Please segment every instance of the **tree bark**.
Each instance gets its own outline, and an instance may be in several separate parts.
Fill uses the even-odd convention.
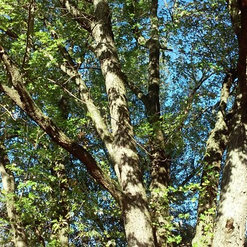
[[[52,174],[57,177],[56,183],[58,182],[59,183],[52,186],[56,188],[52,194],[52,200],[55,200],[55,206],[52,210],[55,212],[53,213],[54,217],[53,220],[55,220],[54,226],[53,228],[55,229],[52,234],[52,238],[56,240],[59,244],[59,246],[64,247],[68,247],[69,245],[69,205],[68,196],[69,188],[66,171],[65,164],[67,160],[65,157],[64,159],[55,161],[51,169]]]
[[[156,246],[167,246],[167,232],[166,228],[169,212],[169,207],[168,200],[164,200],[164,196],[167,192],[167,188],[169,184],[169,171],[170,165],[168,156],[165,152],[164,135],[161,128],[160,115],[160,104],[159,100],[160,88],[160,68],[159,64],[160,55],[159,26],[157,13],[158,11],[158,0],[151,0],[151,12],[150,19],[151,23],[150,38],[147,42],[146,45],[149,51],[149,80],[148,93],[144,98],[144,103],[149,124],[150,124],[153,130],[153,134],[150,138],[151,160],[151,181],[150,188],[151,194],[150,203],[152,210],[152,217],[154,228]]]
[[[79,22],[86,30],[90,31],[94,39],[95,43],[94,51],[101,64],[101,68],[105,81],[109,102],[111,121],[113,144],[113,149],[110,154],[112,160],[115,165],[115,170],[121,187],[120,191],[114,180],[104,174],[90,154],[81,146],[74,142],[69,138],[47,117],[42,113],[29,94],[23,85],[23,78],[17,67],[13,65],[2,47],[1,50],[1,59],[4,63],[9,74],[14,89],[2,84],[0,89],[5,92],[20,107],[50,135],[53,140],[83,162],[86,166],[89,172],[98,183],[108,190],[119,203],[122,208],[127,241],[129,246],[154,246],[154,241],[150,214],[149,212],[145,189],[142,183],[142,176],[139,166],[139,159],[135,145],[132,127],[130,123],[129,114],[124,83],[124,79],[113,38],[113,34],[111,28],[110,13],[107,1],[94,1],[95,18],[80,18],[80,13],[67,1],[62,1],[69,13],[75,16],[75,20]]]
[[[100,62],[102,73],[105,79],[106,89],[108,97],[111,118],[111,122],[113,141],[113,152],[111,156],[116,165],[115,169],[123,194],[122,205],[125,231],[127,240],[129,246],[154,246],[154,241],[150,214],[148,208],[146,194],[142,181],[142,176],[139,165],[139,159],[135,145],[133,134],[133,129],[130,123],[129,112],[127,106],[125,84],[125,77],[122,72],[115,45],[111,26],[110,13],[107,1],[101,0],[95,0],[94,5],[96,21],[91,23],[92,35],[96,43],[94,50],[96,55]]]
[[[121,197],[121,193],[116,182],[103,172],[89,152],[76,142],[68,137],[62,130],[58,128],[54,122],[48,117],[44,114],[36,104],[27,90],[24,85],[25,79],[23,75],[10,59],[2,47],[0,45],[0,58],[4,64],[8,73],[9,78],[14,88],[11,88],[4,84],[5,83],[0,84],[0,90],[10,97],[15,103],[17,105],[47,133],[51,138],[55,142],[77,158],[85,165],[90,175],[102,186],[111,193],[114,198],[119,202]]]
[[[22,224],[20,217],[16,209],[15,202],[15,182],[14,177],[12,173],[6,166],[10,164],[6,150],[6,149],[3,143],[0,143],[0,172],[2,179],[2,183],[3,189],[5,193],[7,212],[8,217],[10,222],[13,233],[13,241],[16,247],[28,247],[27,238],[25,231],[25,229]]]
[[[230,133],[227,158],[223,173],[220,199],[217,212],[217,216],[213,242],[212,247],[218,247],[223,246],[227,247],[238,246],[244,246],[246,227],[247,205],[247,185],[246,181],[247,173],[247,156],[246,152],[247,148],[247,114],[246,110],[247,100],[246,62],[247,56],[247,2],[243,0],[236,3],[240,14],[240,18],[239,32],[237,33],[239,46],[238,73],[238,88],[235,106],[235,113],[232,122],[232,128]]]
[[[106,89],[108,97],[110,112],[112,133],[111,135],[96,126],[99,125],[97,120],[99,115],[93,109],[94,107],[87,98],[85,88],[81,80],[76,83],[85,89],[83,97],[86,105],[89,112],[93,111],[93,119],[96,129],[104,143],[109,153],[111,159],[113,163],[116,174],[123,193],[120,203],[123,211],[124,222],[126,235],[129,246],[153,246],[154,244],[151,220],[150,214],[148,208],[146,194],[142,181],[142,175],[139,166],[139,159],[135,145],[132,127],[130,123],[129,114],[127,103],[125,87],[125,82],[126,78],[122,71],[114,41],[111,25],[111,19],[109,7],[107,1],[101,0],[92,1],[94,6],[94,16],[82,21],[79,17],[82,14],[68,1],[62,1],[67,10],[83,28],[90,32],[95,42],[93,47],[95,54],[99,61],[101,66],[101,70],[105,80]]]
[[[201,181],[201,189],[198,202],[198,215],[196,229],[196,233],[191,244],[201,246],[211,246],[212,242],[213,228],[215,217],[217,198],[220,171],[221,167],[222,156],[227,144],[228,138],[228,127],[226,121],[226,109],[228,97],[230,92],[230,88],[235,76],[232,73],[228,73],[224,79],[221,91],[221,97],[215,125],[209,136],[206,147],[205,155],[203,161],[203,169]]]
[[[247,159],[246,151],[247,149],[247,114],[243,111],[247,111],[242,109],[242,112],[238,111],[233,122],[234,127],[230,135],[227,159],[223,172],[223,177],[221,187],[220,201],[218,206],[216,223],[213,242],[213,247],[227,246],[244,246],[246,227],[247,203],[247,183],[246,185],[247,169],[246,165]]]

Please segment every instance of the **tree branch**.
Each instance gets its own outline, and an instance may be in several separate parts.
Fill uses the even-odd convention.
[[[35,0],[30,0],[29,9],[29,14],[27,23],[28,25],[27,35],[26,42],[26,48],[23,60],[22,66],[23,68],[28,61],[30,53],[32,46],[32,38],[34,26],[34,20],[35,4]]]
[[[18,37],[18,35],[13,31],[9,29],[5,30],[1,28],[0,29],[0,30],[10,37],[10,38],[17,39]]]
[[[144,103],[144,105],[147,103],[148,99],[147,97],[141,89],[133,84],[134,83],[129,82],[129,81],[126,77],[125,83],[128,87],[136,96],[137,97]]]
[[[67,62],[70,66],[69,67],[64,64],[60,65],[56,64],[61,70],[71,78],[75,78],[75,81],[77,86],[79,90],[79,94],[82,102],[84,102],[92,120],[96,130],[102,141],[103,141],[107,148],[110,153],[112,152],[112,136],[110,132],[109,132],[106,124],[99,110],[91,97],[88,89],[80,74],[75,67],[75,64],[67,51],[64,47],[60,46],[60,50],[63,56],[67,61]],[[49,59],[53,60],[53,57],[49,55]]]
[[[121,193],[115,181],[105,174],[97,164],[95,160],[87,150],[86,150],[80,145],[69,138],[63,131],[59,129],[51,119],[43,114],[43,113],[33,100],[24,85],[24,79],[22,75],[17,68],[12,62],[4,51],[4,50],[0,45],[0,59],[4,64],[8,73],[11,82],[14,88],[11,88],[6,85],[2,84],[0,85],[0,89],[12,99],[21,109],[27,113],[27,115],[37,123],[52,139],[55,142],[77,158],[85,165],[88,171],[93,178],[106,189],[107,189],[118,202],[120,201]]]
[[[73,18],[86,30],[90,32],[91,32],[91,23],[94,18],[90,15],[83,12],[82,12],[77,8],[68,0],[60,0],[60,3]]]

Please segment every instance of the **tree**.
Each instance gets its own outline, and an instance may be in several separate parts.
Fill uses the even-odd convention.
[[[60,3],[74,19],[78,20],[83,28],[90,32],[96,43],[94,50],[95,56],[98,58],[101,65],[102,74],[105,79],[106,90],[108,95],[111,120],[112,134],[108,131],[105,124],[96,107],[93,103],[88,95],[86,95],[88,102],[87,107],[95,124],[98,132],[107,147],[110,156],[114,163],[115,169],[121,187],[121,191],[113,180],[105,175],[94,159],[84,148],[67,137],[49,118],[45,116],[34,102],[24,85],[26,82],[23,75],[10,59],[2,46],[1,50],[1,58],[9,74],[13,89],[3,84],[1,88],[8,96],[49,134],[53,140],[73,154],[83,162],[87,167],[89,173],[115,197],[119,203],[123,211],[127,240],[130,245],[148,245],[152,246],[154,242],[150,216],[147,206],[147,200],[145,190],[142,184],[140,170],[138,166],[139,161],[135,146],[132,128],[130,124],[128,108],[127,107],[124,78],[116,51],[111,28],[109,7],[106,1],[94,1],[94,18],[88,17],[81,19],[82,13],[67,1]],[[77,71],[65,67],[65,71],[77,77],[77,84],[82,87],[84,83],[77,74]]]
[[[246,156],[245,152],[246,148],[246,88],[246,77],[247,39],[247,5],[246,1],[242,1],[238,2],[234,1],[229,1],[230,9],[232,13],[233,25],[237,29],[235,29],[238,40],[239,53],[237,70],[238,74],[238,83],[233,114],[230,132],[228,149],[228,153],[222,179],[220,201],[219,201],[217,221],[215,229],[215,234],[213,242],[213,246],[219,246],[224,244],[226,246],[243,246],[245,241],[246,222],[245,218],[247,207],[246,201],[244,197],[242,197],[246,192],[246,186],[244,181],[246,176]],[[238,201],[241,197],[243,198],[239,201]]]
[[[211,240],[217,246],[219,236],[223,236],[217,223],[214,239],[212,235],[216,211],[220,220],[221,206],[216,210],[216,204],[220,173],[225,150],[228,156],[223,174],[221,198],[230,198],[224,188],[229,185],[227,167],[235,163],[230,159],[233,155],[238,123],[244,126],[244,106],[246,102],[241,99],[231,106],[232,101],[239,98],[234,86],[236,76],[238,80],[238,92],[245,92],[246,53],[245,46],[245,4],[240,5],[242,23],[239,28],[238,20],[233,25],[242,31],[237,32],[239,44],[239,60],[236,73],[234,61],[236,41],[233,37],[226,37],[225,28],[231,29],[226,2],[204,1],[196,2],[170,1],[163,8],[157,0],[143,1],[122,1],[90,0],[86,1],[62,0],[47,1],[31,0],[20,0],[21,8],[16,8],[17,1],[2,1],[0,50],[1,68],[0,90],[3,101],[12,100],[11,109],[3,108],[14,118],[12,112],[16,114],[18,119],[25,119],[25,124],[12,121],[9,126],[7,118],[3,120],[7,130],[1,130],[1,137],[15,128],[15,141],[3,140],[4,151],[10,160],[17,160],[12,143],[21,141],[26,130],[25,140],[28,144],[17,148],[20,157],[25,157],[23,150],[30,155],[31,168],[18,162],[19,173],[12,167],[8,173],[16,177],[18,193],[24,188],[24,196],[12,203],[19,213],[18,220],[29,236],[29,241],[43,245],[48,241],[51,246],[69,246],[69,236],[73,236],[73,244],[126,245],[122,235],[110,233],[109,228],[120,234],[123,225],[128,246],[169,246],[180,243],[184,228],[179,222],[186,222],[189,211],[193,211],[191,218],[196,215],[192,202],[186,202],[186,196],[191,198],[198,188],[200,192],[196,233],[192,244],[211,245]],[[27,217],[32,212],[39,226],[47,226],[43,232]],[[223,37],[217,44],[213,42],[215,34]],[[104,219],[101,212],[114,210]],[[240,149],[244,147],[246,137],[238,144]],[[230,231],[235,227],[230,218]],[[209,113],[212,108],[216,109],[217,114]],[[46,206],[41,203],[41,198],[47,201]],[[205,231],[207,223],[212,227]],[[240,217],[247,214],[243,209]],[[186,204],[186,210],[181,209]]]

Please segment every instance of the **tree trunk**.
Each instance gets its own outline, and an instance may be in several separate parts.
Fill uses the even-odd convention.
[[[68,167],[70,160],[68,155],[64,157],[63,151],[60,147],[56,147],[56,155],[57,159],[55,161],[52,165],[51,169],[51,173],[58,179],[55,181],[59,183],[53,186],[58,188],[53,192],[54,195],[54,199],[57,198],[57,201],[55,205],[54,212],[56,222],[59,226],[54,233],[54,235],[58,241],[60,247],[69,247],[69,215],[70,209],[68,196],[69,190],[68,176],[67,175],[66,167]],[[70,112],[69,111],[67,98],[66,96],[62,96],[59,102],[59,107],[62,119],[65,121],[67,120]]]
[[[234,127],[230,136],[230,140],[228,150],[228,155],[226,164],[224,168],[221,189],[221,194],[218,209],[218,216],[216,220],[216,225],[214,234],[213,247],[244,246],[246,227],[247,205],[247,185],[246,181],[247,173],[247,157],[246,153],[247,147],[247,114],[243,112],[246,110],[236,113],[235,120],[233,124]]]
[[[247,148],[247,114],[246,110],[247,100],[246,62],[247,56],[247,2],[243,0],[236,2],[235,0],[235,5],[238,9],[240,24],[237,32],[239,48],[238,71],[238,83],[235,112],[232,122],[229,140],[228,153],[226,163],[223,172],[220,200],[218,207],[216,223],[213,242],[213,247],[244,246],[246,229],[247,203],[247,185],[246,181],[247,173],[247,156],[246,152]]]
[[[19,216],[15,206],[15,184],[14,177],[11,171],[5,167],[10,163],[7,155],[5,146],[1,143],[0,144],[0,171],[2,179],[2,183],[3,189],[6,194],[5,199],[6,199],[6,203],[7,213],[11,226],[13,233],[13,241],[16,247],[28,247],[26,234],[25,229],[22,224]]]
[[[123,211],[124,223],[125,230],[128,246],[154,246],[154,241],[152,229],[150,213],[149,213],[145,189],[142,180],[142,176],[139,165],[139,159],[135,145],[131,123],[130,125],[129,112],[127,106],[126,94],[124,82],[125,78],[122,72],[115,45],[111,28],[110,13],[107,1],[101,0],[95,0],[94,3],[96,22],[92,22],[92,35],[96,43],[95,48],[95,53],[101,64],[101,70],[104,77],[107,91],[110,110],[113,141],[113,153],[110,154],[115,164],[115,169],[123,194],[121,202]]]
[[[161,128],[160,115],[160,104],[159,100],[160,88],[160,68],[159,64],[160,54],[159,29],[159,23],[157,14],[158,10],[158,0],[151,0],[151,14],[150,19],[151,23],[150,38],[146,44],[149,51],[149,82],[148,93],[144,99],[144,103],[149,124],[150,124],[153,130],[153,134],[150,138],[151,162],[151,181],[150,188],[151,194],[150,203],[152,210],[152,217],[154,228],[156,246],[167,246],[167,238],[168,236],[166,227],[169,214],[169,209],[168,198],[166,201],[163,197],[167,195],[167,190],[169,183],[169,171],[170,165],[168,157],[165,152],[164,135]]]
[[[228,136],[228,129],[227,125],[225,121],[227,101],[229,96],[230,87],[234,79],[234,75],[232,73],[228,73],[225,78],[223,84],[221,91],[221,96],[220,103],[215,125],[209,136],[207,143],[205,154],[203,161],[204,166],[201,181],[201,188],[198,204],[198,216],[196,228],[196,233],[191,244],[201,246],[211,246],[212,242],[213,224],[214,224],[216,208],[217,196],[219,180],[219,175],[221,167],[222,156],[227,144]]]

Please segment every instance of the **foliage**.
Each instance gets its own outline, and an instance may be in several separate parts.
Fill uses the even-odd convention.
[[[157,191],[163,206],[159,210],[170,210],[164,226],[168,244],[182,244],[195,225],[198,193],[203,191],[204,184],[200,185],[201,161],[204,155],[206,141],[210,131],[214,126],[222,79],[225,73],[236,66],[237,42],[232,30],[230,18],[225,1],[206,0],[202,1],[182,1],[159,2],[158,21],[161,50],[160,59],[160,118],[157,126],[150,124],[147,118],[144,105],[128,86],[127,93],[131,122],[134,128],[134,136],[148,197],[151,193],[149,186],[151,182],[151,148],[150,139],[159,127],[166,138],[164,146],[171,162],[170,173],[170,186],[164,191]],[[126,246],[121,209],[112,196],[89,176],[86,168],[73,156],[54,143],[39,126],[11,102],[7,96],[0,93],[0,115],[1,119],[0,132],[1,139],[6,147],[10,163],[7,167],[14,175],[16,186],[16,208],[19,213],[27,234],[30,246],[59,246],[57,234],[66,220],[69,225],[68,233],[70,246]],[[98,134],[82,99],[74,77],[67,75],[60,69],[60,65],[72,66],[60,50],[64,48],[89,90],[90,95],[110,129],[112,120],[109,113],[109,104],[103,76],[100,70],[100,64],[92,50],[94,43],[92,38],[61,6],[59,1],[35,1],[34,27],[31,34],[31,45],[27,43],[29,12],[30,1],[1,0],[0,21],[0,41],[5,50],[26,78],[26,86],[32,98],[44,113],[51,118],[67,135],[89,151],[105,173],[116,181],[116,176],[108,151]],[[112,28],[122,68],[130,84],[147,93],[149,85],[149,54],[145,44],[152,36],[150,14],[151,1],[125,1],[119,0],[110,2],[112,18]],[[0,215],[1,243],[9,245],[11,237],[11,229],[4,203],[4,191],[1,196]],[[87,15],[93,14],[93,8],[90,1],[70,1]],[[0,81],[10,85],[4,65],[0,64]],[[155,211],[159,207],[154,203],[149,207]],[[25,56],[29,56],[27,61],[22,60]],[[27,46],[31,46],[28,53]]]

